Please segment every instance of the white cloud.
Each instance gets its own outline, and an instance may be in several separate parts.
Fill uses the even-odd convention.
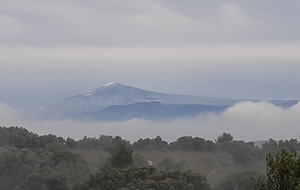
[[[18,115],[8,106],[1,104],[0,116],[1,124],[6,126],[15,125],[22,126],[33,132],[40,134],[54,134],[65,137],[71,137],[76,139],[80,139],[84,136],[93,137],[97,137],[102,134],[115,136],[119,135],[126,139],[135,141],[140,138],[154,137],[159,135],[166,140],[173,141],[182,136],[196,136],[207,139],[214,140],[218,136],[224,132],[231,133],[236,139],[240,139],[248,141],[253,140],[264,140],[271,138],[278,140],[283,139],[298,138],[300,134],[298,128],[300,121],[299,115],[300,113],[300,102],[289,109],[284,109],[265,102],[243,102],[233,106],[220,115],[208,114],[201,115],[197,118],[189,119],[185,118],[162,122],[155,122],[136,119],[124,122],[117,122],[107,123],[103,122],[91,123],[81,122],[69,120],[61,121],[54,121],[34,122],[23,119]]]
[[[221,116],[220,125],[224,124],[224,128],[225,127],[235,132],[232,132],[241,138],[247,138],[248,135],[256,139],[264,139],[267,137],[271,137],[277,139],[283,138],[287,139],[292,138],[297,138],[300,134],[297,129],[297,127],[300,123],[300,119],[298,116],[300,113],[300,105],[299,103],[289,109],[284,109],[273,105],[269,103],[261,102],[257,103],[251,102],[245,102],[236,105],[229,109]]]
[[[291,17],[291,11],[296,18],[299,14],[295,9],[296,5],[287,3],[283,6],[280,2],[273,3],[269,6],[246,2],[229,2],[224,0],[213,2],[172,2],[157,0],[147,0],[143,1],[131,0],[125,2],[121,0],[103,1],[44,1],[38,2],[34,1],[5,0],[1,1],[1,9],[0,21],[1,25],[0,38],[3,45],[30,45],[41,46],[83,45],[112,46],[136,45],[141,46],[147,45],[174,46],[190,44],[197,45],[201,44],[258,41],[276,41],[290,38],[299,40],[297,33],[298,29],[297,20]],[[279,12],[274,4],[284,8]]]

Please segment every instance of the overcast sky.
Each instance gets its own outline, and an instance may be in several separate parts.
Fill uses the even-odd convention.
[[[280,0],[252,1],[237,0],[233,1],[218,0],[210,1],[193,0],[189,1],[177,0],[76,0],[46,0],[42,1],[28,0],[0,0],[0,102],[16,107],[33,107],[42,102],[53,102],[75,95],[90,92],[108,82],[113,81],[151,90],[163,92],[206,96],[238,98],[277,99],[300,99],[300,94],[300,34],[300,1],[296,0],[284,1]]]
[[[182,135],[196,135],[213,139],[226,130],[238,138],[249,139],[286,138],[299,136],[299,104],[286,110],[264,103],[244,103],[234,106],[219,116],[213,115],[200,116],[192,120],[179,120],[168,123],[155,123],[134,120],[123,123],[106,123],[85,124],[72,121],[33,123],[25,121],[15,114],[13,109],[34,107],[43,102],[54,102],[78,94],[85,94],[109,82],[113,81],[149,90],[171,93],[230,98],[281,99],[300,99],[300,0],[238,0],[234,1],[216,0],[209,1],[195,0],[64,0],[0,0],[0,113],[1,125],[15,125],[24,126],[41,133],[54,132],[58,134],[80,138],[82,134],[91,135],[98,134],[99,130],[105,133],[114,135],[121,134],[130,139],[160,134],[171,141]],[[189,130],[181,127],[190,126]],[[247,129],[252,128],[251,133]]]

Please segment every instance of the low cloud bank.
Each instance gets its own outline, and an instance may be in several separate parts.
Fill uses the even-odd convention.
[[[71,120],[34,122],[22,118],[21,114],[5,104],[0,104],[0,126],[17,126],[27,128],[28,130],[41,135],[46,134],[54,134],[65,138],[70,137],[76,139],[80,139],[85,136],[92,137],[99,137],[99,135],[118,135],[133,142],[141,138],[154,137],[159,134],[164,140],[173,141],[182,136],[196,136],[207,139],[214,140],[221,134],[225,132],[231,133],[235,139],[241,139],[246,141],[255,140],[265,140],[269,138],[278,139],[283,139],[298,138],[300,135],[300,130],[298,129],[300,122],[300,103],[299,103],[288,109],[277,107],[272,104],[265,102],[241,102],[229,108],[221,114],[217,115],[210,113],[200,115],[195,118],[183,118],[170,121],[158,122],[134,119],[126,122],[116,122],[108,123],[102,122],[94,123],[80,122]]]

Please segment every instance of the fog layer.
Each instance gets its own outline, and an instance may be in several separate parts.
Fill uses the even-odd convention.
[[[157,135],[168,141],[173,141],[182,136],[196,136],[212,140],[216,139],[219,135],[225,132],[231,133],[235,139],[240,139],[248,141],[257,140],[267,140],[268,138],[279,139],[299,138],[300,133],[298,128],[300,123],[300,105],[299,103],[288,109],[284,109],[265,102],[241,102],[229,108],[219,116],[212,113],[202,114],[195,118],[183,118],[164,122],[140,120],[136,119],[124,122],[112,122],[108,123],[104,122],[92,123],[76,121],[72,120],[35,122],[29,121],[23,118],[21,113],[17,112],[10,107],[4,104],[0,104],[0,118],[2,126],[17,126],[26,128],[31,131],[38,134],[53,134],[67,138],[81,139],[85,136],[92,137],[98,137],[101,135],[118,135],[133,142],[141,138],[153,138]]]

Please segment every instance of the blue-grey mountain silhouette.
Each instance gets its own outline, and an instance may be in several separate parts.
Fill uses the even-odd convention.
[[[202,113],[212,112],[213,113],[220,113],[236,103],[244,101],[259,101],[257,100],[249,100],[217,98],[161,93],[137,88],[118,83],[109,83],[89,93],[75,96],[50,104],[44,104],[36,108],[34,111],[38,119],[45,120],[51,120],[74,119],[96,121],[120,121],[129,120],[135,118],[141,119],[158,120],[170,119],[186,117],[195,117]],[[287,108],[296,104],[299,100],[274,100],[269,102],[282,107]]]

